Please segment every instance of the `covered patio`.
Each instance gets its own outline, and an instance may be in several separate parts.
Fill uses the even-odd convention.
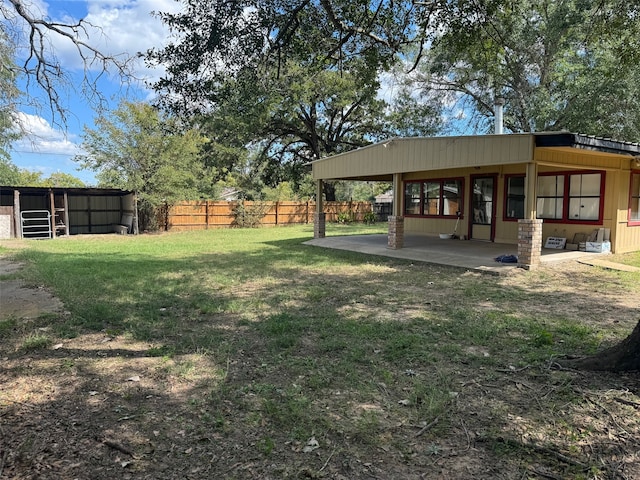
[[[388,248],[387,235],[383,234],[367,235],[335,236],[311,239],[304,244],[321,247],[363,253],[407,260],[424,262],[501,274],[517,268],[518,263],[501,263],[494,260],[501,255],[517,255],[517,245],[469,240],[441,239],[437,236],[420,234],[405,234],[403,249],[394,249]],[[542,264],[583,259],[588,259],[592,260],[602,258],[603,254],[542,248],[541,260]]]
[[[519,267],[530,269],[559,256],[579,256],[585,253],[547,251],[543,247],[548,239],[565,244],[593,243],[590,250],[624,253],[640,250],[640,145],[566,132],[543,132],[522,134],[416,138],[396,138],[314,161],[311,165],[316,187],[317,210],[314,217],[314,238],[319,239],[325,236],[325,215],[322,204],[324,183],[338,180],[387,182],[392,184],[393,196],[392,212],[388,219],[387,245],[378,244],[377,249],[410,250],[416,248],[412,238],[435,235],[437,248],[434,258],[457,258],[458,248],[489,249],[474,263],[488,267],[496,256],[506,254],[517,255]],[[461,238],[472,239],[472,243],[446,241],[438,242],[438,233],[453,232]],[[397,256],[406,257],[408,252],[399,252]]]

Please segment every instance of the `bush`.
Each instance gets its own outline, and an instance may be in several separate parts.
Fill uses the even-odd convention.
[[[347,212],[342,212],[337,215],[337,220],[336,218],[337,223],[344,224],[348,224],[352,223],[354,219],[354,215],[352,211],[351,210]]]
[[[375,213],[371,212],[366,212],[363,217],[363,223],[370,225],[376,223],[377,219]]]
[[[259,202],[255,201],[248,205],[244,202],[239,202],[233,210],[234,221],[233,222],[233,226],[244,228],[255,228],[260,226],[263,219],[269,209],[269,205],[263,202]]]

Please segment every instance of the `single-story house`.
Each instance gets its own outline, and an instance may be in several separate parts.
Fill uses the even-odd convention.
[[[393,183],[393,214],[389,218],[389,248],[402,248],[404,232],[434,234],[455,232],[460,238],[517,244],[523,266],[537,265],[544,238],[553,237],[566,238],[570,242],[579,234],[588,235],[603,228],[609,238],[611,251],[618,253],[640,250],[640,144],[564,132],[539,133],[421,138],[396,138],[349,152],[317,160],[311,163],[317,196],[321,203],[323,182],[335,180],[385,181]],[[324,218],[319,207],[316,222],[315,236],[324,236]]]
[[[136,199],[134,193],[117,189],[0,186],[0,238],[54,238],[61,235],[111,233],[137,233],[136,209]]]

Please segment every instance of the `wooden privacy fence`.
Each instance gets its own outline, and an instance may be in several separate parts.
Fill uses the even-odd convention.
[[[239,205],[243,203],[245,211],[256,210],[265,212],[260,224],[266,226],[301,224],[313,223],[313,217],[316,210],[315,202],[297,202],[293,201],[273,202],[208,201],[204,200],[183,202],[160,209],[158,217],[159,229],[167,231],[176,231],[197,230],[213,228],[228,228],[236,225],[236,217],[234,213]],[[327,222],[337,222],[339,214],[351,214],[353,221],[363,221],[365,213],[373,211],[371,202],[324,202],[324,210]]]

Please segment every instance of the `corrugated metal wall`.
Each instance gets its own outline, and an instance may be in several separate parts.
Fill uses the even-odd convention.
[[[74,195],[68,195],[70,234],[107,233],[114,232],[114,225],[119,224],[121,220],[123,212],[123,197],[119,196]]]

